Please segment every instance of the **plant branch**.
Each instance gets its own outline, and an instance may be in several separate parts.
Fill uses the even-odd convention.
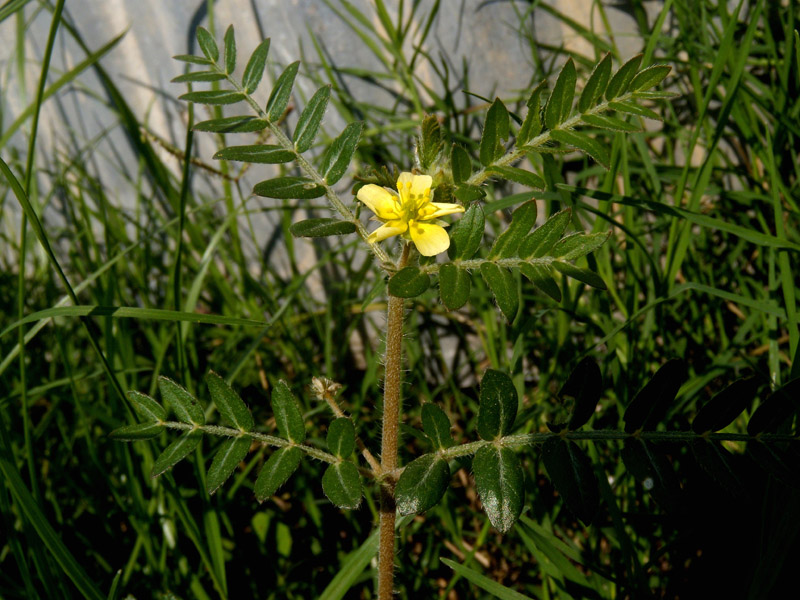
[[[378,600],[392,600],[393,589],[396,506],[394,496],[395,473],[398,461],[398,438],[401,408],[403,313],[404,299],[390,294],[388,298],[385,358],[384,393],[381,454],[382,483],[380,491],[379,544],[378,575]],[[410,243],[405,243],[400,261],[397,265],[398,269],[403,268],[408,261],[410,250]]]
[[[354,224],[360,238],[365,242],[376,257],[383,263],[389,263],[390,259],[387,253],[376,243],[369,243],[368,238],[369,234],[363,224],[356,216],[344,203],[333,189],[311,163],[306,160],[295,148],[294,144],[277,124],[272,122],[265,111],[240,84],[229,74],[214,64],[214,68],[220,73],[226,75],[227,80],[239,93],[243,94],[246,101],[259,117],[265,120],[270,131],[278,143],[286,150],[292,152],[295,156],[295,161],[305,174],[317,184],[325,189],[325,194],[329,201],[344,219]]]

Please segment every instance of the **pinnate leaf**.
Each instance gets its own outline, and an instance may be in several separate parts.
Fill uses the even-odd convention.
[[[395,489],[395,495],[398,512],[403,515],[425,512],[437,504],[445,493],[450,479],[450,469],[446,460],[435,454],[426,454],[414,460],[405,467],[397,482]]]
[[[228,479],[248,453],[253,440],[248,436],[243,436],[225,440],[220,446],[208,471],[206,483],[207,490],[209,494],[213,495],[218,488]]]
[[[254,421],[251,413],[241,398],[222,377],[210,370],[205,379],[210,392],[211,397],[223,419],[233,426],[243,431],[249,431],[253,429],[254,425]]]
[[[493,441],[509,434],[513,428],[518,408],[518,395],[511,379],[508,375],[500,371],[488,369],[485,373],[480,386],[479,407],[477,431],[482,440]]]
[[[151,477],[157,477],[172,467],[183,459],[189,454],[198,446],[202,439],[203,433],[199,430],[192,430],[183,435],[169,445],[155,461],[151,473]]]
[[[242,86],[248,94],[252,94],[257,88],[263,76],[270,45],[270,39],[268,38],[260,43],[250,57],[244,71],[242,79]]]
[[[254,489],[257,500],[263,502],[270,497],[285,483],[298,467],[301,461],[303,453],[297,446],[279,448],[273,453],[262,468],[256,481]]]
[[[282,380],[274,387],[271,398],[271,403],[277,426],[281,436],[297,444],[302,443],[305,439],[305,426],[301,411],[297,401],[285,381]]]
[[[339,462],[329,466],[323,475],[322,481],[323,491],[330,501],[338,507],[346,509],[356,509],[361,502],[361,480],[356,466],[349,462]]]
[[[510,448],[488,445],[480,448],[474,456],[472,465],[477,489],[484,510],[493,526],[502,533],[508,532],[516,522],[522,510],[524,498],[524,474],[520,460]]]
[[[161,375],[158,381],[161,394],[163,399],[180,421],[191,424],[201,425],[205,425],[205,418],[204,411],[198,400],[182,387],[175,382]]]

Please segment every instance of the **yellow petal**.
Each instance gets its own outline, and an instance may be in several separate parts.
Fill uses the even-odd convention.
[[[430,190],[432,183],[432,177],[427,175],[414,175],[409,172],[402,172],[399,177],[397,183],[399,191],[403,187],[409,187],[408,185],[410,182],[410,192],[415,196],[423,195]]]
[[[436,210],[425,215],[424,219],[427,220],[451,214],[464,212],[465,208],[461,204],[447,203],[433,203],[433,202],[428,205]],[[427,206],[426,209],[430,210]]]
[[[369,235],[367,240],[369,243],[373,243],[381,241],[393,236],[403,234],[408,229],[408,225],[402,221],[398,220],[394,220],[386,223],[374,231]]]
[[[396,196],[380,186],[373,184],[368,184],[359,189],[357,197],[364,204],[382,220],[398,219]]]
[[[446,231],[438,225],[430,223],[410,222],[410,235],[418,251],[424,256],[434,256],[447,250],[450,244],[450,240]]]

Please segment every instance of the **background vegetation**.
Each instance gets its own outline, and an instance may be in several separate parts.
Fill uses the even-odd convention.
[[[304,404],[311,438],[325,439],[314,417],[325,411],[306,389],[311,377],[323,375],[345,385],[344,402],[368,437],[379,397],[380,349],[372,324],[383,316],[382,281],[354,247],[318,245],[315,263],[300,258],[306,243],[288,235],[294,201],[254,201],[233,164],[191,165],[179,173],[171,170],[98,61],[113,45],[86,49],[87,64],[49,80],[47,92],[63,93],[87,66],[100,78],[138,159],[135,171],[120,166],[126,202],[112,194],[91,160],[95,139],[45,148],[7,143],[15,127],[34,135],[40,100],[26,114],[0,127],[0,155],[29,193],[43,227],[4,227],[0,262],[0,470],[0,598],[134,597],[141,598],[372,598],[373,496],[358,511],[342,512],[322,497],[316,465],[305,463],[276,499],[257,505],[249,473],[266,458],[259,450],[224,489],[210,498],[202,486],[211,444],[158,480],[148,478],[153,459],[167,442],[115,443],[106,433],[135,419],[107,373],[110,368],[122,388],[155,393],[157,376],[168,374],[204,399],[203,376],[210,367],[234,381],[259,423],[271,430],[267,392],[278,379],[286,379]],[[639,134],[609,134],[611,169],[606,171],[580,154],[554,155],[535,165],[550,187],[540,198],[540,216],[572,205],[577,230],[613,231],[611,239],[591,260],[610,289],[600,293],[566,278],[561,304],[523,285],[524,308],[509,326],[475,277],[470,309],[448,314],[433,289],[414,301],[407,344],[407,424],[418,426],[421,398],[437,402],[456,422],[455,438],[476,427],[476,382],[487,367],[508,370],[524,397],[519,419],[528,433],[565,414],[556,393],[580,358],[591,356],[600,363],[606,388],[592,428],[617,427],[623,410],[660,365],[677,356],[686,359],[690,373],[667,417],[668,428],[683,430],[706,400],[740,375],[755,373],[762,392],[798,376],[797,267],[800,153],[800,10],[794,2],[667,2],[655,23],[649,22],[639,1],[628,5],[639,27],[645,61],[674,67],[664,87],[681,95],[657,108],[664,122]],[[479,509],[468,463],[455,474],[452,488],[436,508],[403,524],[396,574],[404,598],[483,598],[491,595],[477,573],[503,584],[492,593],[514,599],[511,590],[532,597],[767,597],[789,580],[800,555],[800,497],[794,471],[779,477],[756,466],[744,447],[729,443],[736,481],[719,482],[699,466],[686,445],[665,446],[681,487],[673,497],[657,499],[625,470],[616,443],[584,446],[598,462],[603,508],[586,528],[563,506],[543,472],[537,449],[525,451],[527,509],[519,525],[501,538]],[[320,46],[305,49],[304,76],[334,86],[330,111],[366,122],[354,174],[385,165],[408,169],[420,110],[437,114],[451,137],[476,153],[487,100],[471,94],[467,67],[457,75],[425,50],[429,28],[409,28],[453,7],[435,1],[429,15],[413,14],[418,4],[407,2],[394,22],[377,0],[374,15],[362,15],[344,1],[330,1],[360,43],[377,55],[382,71],[349,70],[346,57],[328,57]],[[594,34],[545,4],[514,2],[521,23],[516,34],[530,50],[531,88],[572,55],[583,76],[607,51],[623,62],[612,36]],[[586,56],[539,44],[529,28],[531,11],[549,11],[591,44],[594,54]],[[485,208],[492,232],[502,231],[513,207],[532,195],[489,185]],[[12,0],[0,6],[0,20],[18,19],[18,46],[31,10],[59,11],[60,5]],[[348,77],[393,91],[393,106],[370,106],[348,94]],[[2,222],[19,222],[18,196],[4,178],[0,184]],[[276,211],[282,225],[270,233],[254,229],[249,218],[258,211]],[[423,62],[440,77],[439,86],[428,88],[414,74]],[[84,44],[67,19],[58,18],[52,31]],[[405,452],[416,456],[417,434],[408,427]],[[176,153],[193,154],[192,135]],[[744,431],[747,413],[727,430]],[[527,90],[505,104],[522,106]],[[375,33],[371,18],[380,19],[386,31]]]

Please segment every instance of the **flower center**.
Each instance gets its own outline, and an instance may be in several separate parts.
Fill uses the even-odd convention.
[[[412,193],[412,182],[398,183],[398,189],[401,207],[404,219],[407,222],[422,218],[435,211],[430,199],[431,192],[430,188],[426,188],[422,193]]]

